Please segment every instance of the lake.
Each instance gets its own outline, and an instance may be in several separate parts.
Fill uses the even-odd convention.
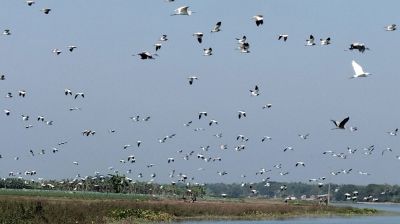
[[[349,204],[352,206],[362,208],[372,208],[377,209],[383,211],[395,212],[399,212],[399,214],[395,215],[383,216],[364,216],[348,217],[310,218],[298,218],[282,220],[274,220],[252,221],[202,221],[184,222],[184,224],[197,224],[195,223],[204,224],[220,224],[224,223],[231,224],[379,224],[398,224],[400,223],[400,204]]]

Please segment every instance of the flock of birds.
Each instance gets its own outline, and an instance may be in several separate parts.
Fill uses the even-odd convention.
[[[216,146],[212,146],[206,143],[196,149],[178,149],[165,159],[165,164],[156,164],[148,162],[145,167],[135,167],[136,161],[142,159],[134,153],[148,143],[139,140],[115,147],[127,153],[125,157],[110,161],[112,165],[107,168],[98,168],[104,171],[96,171],[92,174],[82,175],[78,173],[71,179],[71,183],[80,184],[90,177],[102,179],[108,173],[125,174],[128,181],[157,181],[157,176],[166,174],[151,171],[146,179],[145,170],[153,170],[156,166],[168,167],[169,171],[168,175],[172,183],[181,182],[188,184],[201,184],[192,171],[185,171],[181,166],[180,171],[172,165],[179,161],[191,163],[192,160],[204,161],[204,166],[208,163],[220,163],[224,161],[224,156],[218,155],[231,151],[241,152],[248,151],[247,142],[256,141],[261,145],[274,140],[271,136],[259,136],[259,140],[239,134],[230,140],[225,137],[224,132],[213,134],[216,139],[220,139],[224,142]],[[287,164],[277,163],[269,167],[263,167],[251,174],[235,174],[223,169],[215,170],[215,177],[210,177],[218,181],[224,181],[217,176],[238,175],[242,178],[242,186],[252,186],[247,180],[248,176],[263,177],[257,180],[265,182],[265,186],[269,187],[269,182],[273,180],[274,169],[279,176],[291,175],[293,169],[300,169],[311,165],[304,161],[298,161],[293,164]],[[50,154],[67,153],[67,146],[71,140],[63,141],[48,149],[27,149],[25,154],[12,156],[2,148],[0,152],[0,160],[13,159],[17,161],[31,159],[31,157],[46,156]],[[20,116],[27,130],[39,126],[31,120],[50,126],[57,125],[57,120],[54,121],[40,114],[35,118],[31,115],[15,111],[10,105],[10,108],[3,108],[4,114],[9,120]],[[197,132],[206,131],[204,127],[189,128],[193,125],[200,125],[202,121],[207,120],[204,124],[210,128],[224,126],[217,119],[208,119],[210,113],[206,111],[200,111],[192,115],[194,119],[183,124],[187,129]],[[158,58],[164,43],[168,42],[170,37],[166,34],[162,34],[154,46],[155,53],[145,50],[134,54],[141,63],[147,63],[140,60],[154,60]],[[334,158],[345,159],[359,151],[366,155],[370,155],[375,151],[376,147],[372,145],[359,150],[348,147],[347,152],[324,151],[321,155],[330,156]],[[45,183],[44,179],[40,177],[36,180],[31,178],[42,173],[34,169],[24,170],[9,170],[5,176],[3,169],[0,175],[4,177],[8,176],[21,178],[27,181],[41,181]],[[106,133],[110,135],[118,134],[119,129],[100,130],[88,129],[80,130],[80,138],[96,138],[97,133]],[[347,127],[350,117],[347,116],[338,120],[332,120],[332,129],[347,130],[354,132],[358,131],[358,127]],[[370,77],[370,73],[364,71],[363,67],[354,60],[351,63],[354,73],[349,79]],[[250,45],[245,35],[236,39],[237,45],[236,49],[241,53],[251,54]],[[64,88],[64,97],[71,97],[75,100],[84,102],[87,98],[85,92],[72,90],[69,88]],[[191,10],[189,6],[177,7],[172,16],[193,16],[196,12]],[[153,116],[133,115],[126,120],[136,123],[151,123]],[[354,42],[345,50],[356,51],[362,54],[369,49],[364,43]],[[315,183],[320,187],[324,186],[326,180],[331,180],[327,176],[310,177],[306,182]],[[8,100],[18,97],[24,98],[29,97],[29,92],[22,89],[17,91],[18,96],[14,96],[13,92],[7,92],[5,96]],[[166,144],[179,134],[174,133],[153,139],[160,144]],[[262,29],[264,24],[264,16],[259,14],[251,17],[257,29]],[[224,25],[222,21],[218,21],[208,31],[216,35],[221,32]],[[262,93],[259,83],[249,89],[250,97],[259,97]],[[334,170],[326,175],[335,176],[342,174],[348,175],[352,172],[352,168]],[[195,38],[194,44],[203,44],[204,32],[195,32],[191,35]],[[317,45],[314,35],[310,35],[305,41],[305,47],[311,47]],[[192,75],[187,78],[189,88],[194,85],[201,79],[196,75]],[[246,110],[242,109],[236,112],[237,120],[243,120],[248,118]],[[0,74],[0,82],[5,85],[9,79],[13,79],[13,74]],[[323,46],[332,45],[332,37],[320,38],[319,44]],[[277,35],[277,41],[287,42],[291,40],[288,34],[283,33]],[[202,56],[213,57],[213,47],[204,47]],[[301,133],[297,135],[301,141],[307,141],[312,137],[312,133]],[[281,151],[290,157],[290,152],[295,151],[295,146],[284,146]],[[66,50],[71,54],[81,49],[74,45],[67,45]],[[3,35],[13,38],[12,27],[3,30]],[[46,16],[53,13],[52,9],[43,7],[40,11]],[[63,49],[53,48],[52,53],[57,57],[63,53]],[[385,27],[386,31],[396,31],[396,24],[392,24]],[[262,110],[272,110],[272,103],[262,105]],[[29,0],[25,3],[30,7],[38,5],[35,0]],[[392,153],[392,149],[388,147],[381,151],[381,155]],[[69,162],[73,166],[78,167],[82,165],[77,159]],[[398,128],[386,133],[390,136],[397,136]],[[359,169],[358,174],[368,176],[373,174]],[[68,111],[81,111],[82,107],[70,107]],[[257,194],[257,189],[250,189],[251,194]],[[232,146],[226,142],[234,139],[234,145]],[[199,167],[198,173],[209,168]],[[345,196],[353,200],[355,194]],[[400,154],[392,157],[400,160]],[[281,190],[286,190],[285,186],[281,186]],[[61,89],[59,97],[63,97]],[[123,169],[115,169],[119,165]],[[169,4],[176,1],[168,0]],[[247,164],[240,164],[241,167]]]

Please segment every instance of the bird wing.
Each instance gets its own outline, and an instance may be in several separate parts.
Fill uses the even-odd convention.
[[[339,127],[344,128],[345,124],[349,121],[349,117],[346,118],[340,122]]]
[[[364,74],[363,68],[356,62],[353,60],[352,63],[353,68],[356,75],[358,76]]]

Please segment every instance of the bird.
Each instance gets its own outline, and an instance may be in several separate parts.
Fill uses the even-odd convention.
[[[269,136],[263,136],[263,139],[262,137],[261,142],[264,142],[266,140],[271,140],[273,139]]]
[[[204,51],[203,56],[211,56],[212,54],[212,49],[210,46],[208,49],[206,48],[203,49],[203,53]]]
[[[199,113],[198,117],[200,120],[202,116],[207,116],[207,112],[199,112],[198,115]]]
[[[82,130],[82,135],[88,136],[91,135],[95,135],[96,132],[91,130],[84,130],[83,132]]]
[[[72,95],[72,91],[69,89],[65,89],[64,91],[65,95]]]
[[[189,127],[192,123],[194,121],[190,121],[186,123],[184,123],[184,126]]]
[[[306,140],[309,136],[311,134],[306,133],[308,134],[300,134],[298,135],[301,139]]]
[[[5,75],[0,75],[0,80],[5,80],[5,78],[6,80]]]
[[[246,112],[244,111],[238,111],[238,118],[241,119],[242,117],[246,117]]]
[[[175,159],[173,158],[168,158],[167,161],[168,163],[175,162]]]
[[[400,129],[397,128],[393,131],[386,132],[390,135],[393,136],[397,136],[398,130]]]
[[[218,125],[218,121],[214,120],[210,120],[209,125],[210,126],[212,126],[214,124]]]
[[[11,35],[11,33],[10,29],[6,29],[3,31],[3,35],[8,35],[6,36]]]
[[[21,115],[23,121],[28,121],[30,117],[28,116],[30,115]]]
[[[24,97],[25,97],[26,93],[26,91],[24,90],[19,90],[18,92],[19,96]]]
[[[388,31],[395,31],[397,29],[396,24],[391,24],[386,26],[385,25],[385,30]]]
[[[255,85],[254,91],[253,89],[249,90],[251,94],[251,96],[256,96],[260,95],[259,90],[259,89],[258,85]]]
[[[172,16],[177,15],[187,15],[189,16],[193,14],[191,13],[195,13],[193,11],[189,10],[189,6],[182,6],[174,10],[175,12],[176,13],[172,14]]]
[[[333,129],[345,129],[345,124],[349,121],[349,117],[344,118],[342,121],[338,122],[340,121],[330,120],[335,124],[336,128]]]
[[[286,34],[281,34],[278,36],[278,40],[281,40],[283,37],[283,41],[286,42],[288,38],[288,35]]]
[[[328,38],[324,39],[320,39],[320,44],[323,45],[329,45],[331,42],[330,43],[331,39],[329,36]]]
[[[11,112],[10,110],[6,109],[4,109],[4,112],[6,116],[9,116]]]
[[[76,161],[73,161],[74,166],[75,165],[79,165],[80,164]]]
[[[68,50],[71,52],[73,52],[75,48],[76,50],[77,47],[73,45],[69,45],[71,46],[67,46]]]
[[[48,8],[44,8],[40,10],[45,14],[49,14],[52,9]]]
[[[154,43],[155,49],[157,51],[161,49],[162,45],[161,43],[156,43],[155,45]]]
[[[272,106],[272,104],[265,104],[267,105],[263,105],[262,109],[265,109],[273,107]]]
[[[245,35],[241,38],[235,38],[238,42],[238,44],[241,44],[246,43],[247,37]]]
[[[383,150],[381,154],[382,154],[382,157],[386,151],[393,152],[393,150],[389,147],[387,147],[387,148]]]
[[[161,41],[167,41],[168,39],[166,34],[164,34],[158,39]]]
[[[309,39],[306,40],[306,46],[314,46],[315,44],[315,39],[313,35],[311,35],[310,34]]]
[[[364,72],[362,67],[356,62],[353,60],[352,62],[352,66],[354,70],[355,74],[354,75],[350,77],[350,79],[362,77],[366,77],[371,75],[373,75],[367,72]]]
[[[192,85],[194,81],[194,80],[198,80],[199,79],[195,76],[190,76],[189,78],[188,76],[189,84],[190,85]]]
[[[77,99],[78,96],[82,96],[80,97],[84,98],[84,93],[80,92],[79,92],[75,94],[74,98]]]
[[[294,148],[290,146],[289,146],[285,148],[284,147],[283,152],[286,152],[288,150],[294,151]]]
[[[357,50],[362,53],[366,52],[365,51],[365,50],[369,50],[370,49],[366,47],[364,43],[354,42],[356,43],[352,43],[350,46],[349,50]]]
[[[222,22],[220,21],[218,22],[217,22],[211,31],[211,33],[217,32],[221,31],[220,26],[221,28]]]
[[[193,33],[193,36],[195,36],[198,42],[201,43],[202,43],[202,39],[204,34],[201,32],[200,32]]]
[[[240,50],[240,53],[250,53],[249,47],[250,49],[250,44],[247,42],[243,42],[245,43],[240,43],[237,49]]]
[[[141,57],[139,58],[143,60],[148,59],[155,59],[154,56],[158,56],[158,54],[152,54],[146,51],[144,51],[137,54],[138,55]]]
[[[298,167],[300,165],[304,167],[305,167],[305,163],[301,161],[297,162],[296,162],[295,166]]]
[[[257,27],[258,26],[263,25],[263,15],[256,15],[252,17],[255,21]]]
[[[56,48],[52,50],[53,53],[57,55],[59,55],[63,52],[62,51]]]
[[[31,0],[27,0],[26,2],[28,6],[32,6],[34,3],[35,5],[35,1]]]

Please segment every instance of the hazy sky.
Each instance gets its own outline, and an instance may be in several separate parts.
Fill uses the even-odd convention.
[[[81,176],[94,175],[95,170],[105,174],[118,171],[136,180],[138,172],[144,174],[143,181],[150,180],[150,173],[157,173],[156,182],[168,182],[179,179],[167,177],[172,169],[195,178],[195,182],[227,182],[260,181],[268,176],[275,181],[301,181],[326,176],[329,182],[362,184],[375,183],[399,184],[400,180],[394,171],[400,169],[400,148],[399,137],[386,134],[399,126],[398,86],[400,79],[397,71],[399,31],[386,32],[384,26],[400,22],[399,1],[315,1],[279,0],[263,1],[213,0],[189,1],[177,0],[171,3],[161,0],[82,1],[78,0],[62,1],[38,0],[31,8],[22,0],[3,0],[0,9],[0,30],[10,29],[11,35],[0,35],[0,74],[6,74],[6,80],[0,80],[0,155],[0,177],[6,177],[10,171],[17,172],[36,170],[38,175],[32,177],[21,174],[25,178],[73,178],[78,172]],[[142,51],[155,52],[154,45],[163,34],[169,35],[155,60],[141,60],[136,54]],[[349,79],[353,74],[351,60],[355,60],[373,75],[367,78]],[[359,131],[334,130],[330,119],[340,120],[350,115],[347,127],[357,127]],[[246,55],[238,52],[235,38],[247,36],[251,52]],[[352,42],[363,42],[371,49],[363,54],[346,50]],[[177,7],[188,5],[195,13],[190,16],[170,16]],[[213,158],[221,156],[222,162],[205,162],[196,158],[197,152]],[[321,154],[327,150],[346,153],[347,160]],[[85,93],[85,98],[64,95],[64,88]],[[264,25],[257,27],[251,17],[258,14],[264,15]],[[318,45],[311,47],[303,46],[311,33],[315,36]],[[133,122],[129,116],[152,117],[148,122]],[[209,33],[217,21],[222,21],[221,33]],[[199,44],[193,36],[194,32],[204,32],[203,44]],[[50,126],[36,120],[39,115],[55,122]],[[352,173],[333,176],[331,172],[351,168]],[[136,155],[136,163],[119,163],[132,154]],[[331,37],[332,45],[320,46],[319,39]],[[260,89],[260,96],[251,96],[249,91],[257,84]],[[87,137],[81,134],[84,129],[96,130],[96,135]],[[250,140],[244,143],[235,140],[238,133],[247,136]],[[203,56],[203,48],[213,47],[213,56]],[[287,43],[276,39],[281,32],[289,35]],[[365,155],[363,148],[376,145],[372,155]],[[261,167],[273,171],[261,176],[255,174]],[[248,117],[238,120],[237,110],[245,110]],[[191,87],[186,78],[193,75],[199,78]],[[177,135],[162,144],[157,140],[171,134]],[[246,150],[238,152],[233,148],[242,144],[246,144]],[[209,116],[198,120],[199,111],[207,111]],[[18,97],[18,90],[27,90],[26,98]],[[359,149],[355,154],[348,154],[347,146]],[[311,133],[307,140],[300,139],[297,134]],[[182,158],[193,149],[194,155],[187,161]],[[67,50],[67,45],[77,45],[77,49],[72,53]],[[273,140],[262,143],[261,137],[270,135]],[[295,167],[296,161],[305,161],[306,167]],[[47,16],[41,11],[42,7],[53,9]],[[63,51],[58,57],[51,51],[56,48]],[[210,119],[218,120],[218,125],[208,126]],[[204,153],[199,147],[208,145],[211,149]],[[11,116],[4,115],[2,109],[11,109]],[[221,144],[228,144],[228,150],[218,149]],[[282,152],[286,146],[294,147],[293,151]],[[273,165],[282,163],[282,170],[274,169]],[[174,157],[176,162],[168,164],[167,157]],[[267,103],[272,103],[271,109],[261,109]],[[21,115],[30,115],[29,121],[23,121]],[[392,148],[393,152],[380,153],[387,147]],[[226,171],[228,175],[218,176],[217,171]],[[72,107],[81,107],[80,111],[68,111]],[[182,125],[189,121],[194,121],[189,128]],[[52,147],[59,148],[59,153],[51,153]],[[369,172],[369,176],[359,175],[358,171]],[[139,139],[143,143],[138,149],[135,144]],[[150,169],[145,166],[150,163],[157,164]],[[290,174],[285,176],[278,175],[286,170]],[[9,92],[13,94],[12,98],[3,97]],[[123,150],[125,144],[132,144],[130,148]],[[66,145],[58,146],[61,141],[68,141]],[[222,132],[223,138],[213,137]],[[28,150],[36,152],[34,158]],[[193,131],[203,127],[205,131]],[[125,172],[132,168],[131,175]],[[39,154],[43,148],[46,154]]]

